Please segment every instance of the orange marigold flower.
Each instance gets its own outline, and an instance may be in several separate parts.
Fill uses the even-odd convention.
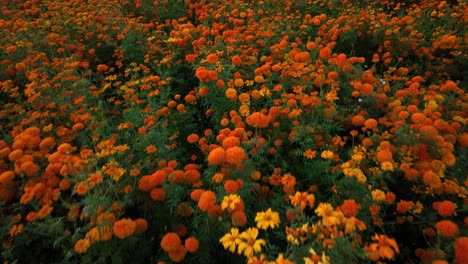
[[[237,66],[241,64],[242,62],[242,60],[240,56],[236,55],[234,56],[232,56],[231,59],[232,64],[236,65]]]
[[[416,124],[418,124],[422,123],[426,120],[426,116],[422,113],[418,113],[420,112],[416,113],[413,113],[411,116],[411,121]]]
[[[325,47],[323,48],[319,51],[319,55],[321,57],[319,58],[326,59],[330,58],[332,50],[331,52],[331,49],[329,47]]]
[[[401,200],[397,205],[396,210],[398,213],[403,214],[405,213],[412,208],[412,203],[404,200]]]
[[[185,257],[187,252],[187,250],[184,246],[180,245],[177,248],[168,252],[168,255],[171,260],[177,263],[182,261]]]
[[[376,156],[378,161],[381,163],[385,162],[389,162],[393,160],[393,155],[391,151],[387,149],[381,149],[381,150],[377,152]]]
[[[255,127],[261,128],[265,128],[267,127],[269,123],[269,119],[268,116],[262,113],[258,112],[254,112],[246,118],[246,121],[248,125]]]
[[[215,54],[209,54],[206,59],[207,59],[207,62],[211,64],[216,64],[218,61],[218,56]]]
[[[193,144],[197,142],[198,142],[199,138],[199,136],[198,135],[193,133],[194,134],[190,134],[187,138],[187,142],[191,143],[192,144]]]
[[[361,207],[359,203],[352,199],[348,199],[350,200],[345,200],[341,206],[339,208],[343,213],[346,217],[352,217],[356,216]]]
[[[377,128],[377,120],[376,120],[372,118],[368,119],[364,122],[364,124],[365,128],[369,129],[373,129]]]
[[[237,137],[233,136],[229,136],[224,139],[223,138],[222,144],[225,149],[230,149],[228,148],[239,146],[240,144],[240,139]]]
[[[109,67],[107,65],[103,64],[99,64],[96,69],[98,70],[96,71],[103,72],[107,71]]]
[[[147,220],[146,220],[142,218],[139,218],[134,220],[135,226],[136,224],[135,234],[141,234],[145,232],[148,228],[148,224]]]
[[[351,121],[352,125],[357,126],[362,126],[364,124],[365,120],[365,118],[361,115],[356,115],[351,118]]]
[[[441,220],[435,224],[435,228],[439,231],[441,236],[444,237],[450,238],[455,236],[458,235],[459,231],[459,228],[457,224],[452,221],[448,220]]]
[[[230,148],[225,151],[225,158],[227,163],[233,165],[237,165],[247,158],[247,156],[244,149],[241,147],[236,146]]]
[[[188,252],[192,253],[196,252],[199,248],[199,240],[194,237],[190,237],[185,240],[184,245]]]
[[[215,206],[216,202],[216,195],[214,192],[210,191],[204,191],[201,195],[198,201],[198,205],[200,209],[201,210],[206,212],[214,206]]]
[[[235,101],[237,98],[237,91],[233,88],[227,88],[225,92],[226,97],[231,100]]]
[[[4,184],[5,185],[9,182],[13,180],[15,178],[15,174],[14,171],[6,171],[0,174],[0,184]]]
[[[435,202],[433,203],[433,207],[441,216],[448,217],[454,215],[457,205],[451,201],[445,200],[446,201],[439,202]]]
[[[205,190],[200,189],[196,189],[191,192],[190,196],[192,200],[198,202],[200,198],[204,191]]]
[[[122,239],[131,235],[135,232],[136,228],[136,225],[134,221],[126,218],[127,219],[122,219],[115,222],[113,226],[113,233],[118,237],[121,239]]]
[[[155,188],[151,190],[150,195],[151,199],[157,201],[164,201],[165,199],[165,192],[163,188]]]
[[[236,193],[239,189],[240,187],[237,181],[231,180],[227,180],[224,184],[224,188],[228,193],[232,194]]]
[[[468,263],[468,237],[464,236],[461,236],[456,239],[453,245],[455,258],[455,263],[458,264],[463,264]]]
[[[79,253],[77,254],[82,254],[86,252],[89,248],[91,245],[91,240],[88,238],[84,238],[86,239],[81,239],[76,242],[74,248],[75,252]]]
[[[175,250],[181,245],[181,240],[178,234],[174,232],[169,232],[171,233],[167,233],[162,239],[160,243],[161,246],[163,250],[167,252]]]
[[[233,212],[231,216],[231,221],[234,226],[239,227],[244,226],[247,222],[247,218],[244,212],[240,210],[237,210]]]
[[[219,166],[224,163],[225,159],[226,153],[224,149],[220,147],[219,147],[210,151],[210,152],[207,159],[209,164],[217,166]]]

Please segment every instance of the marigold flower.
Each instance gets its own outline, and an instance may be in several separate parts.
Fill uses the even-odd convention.
[[[207,59],[207,62],[211,64],[216,64],[218,61],[218,56],[215,54],[209,54],[206,59]]]
[[[196,252],[199,248],[199,242],[197,238],[193,237],[190,237],[185,240],[184,245],[188,252],[192,253]]]
[[[395,240],[386,236],[387,235],[381,235],[375,234],[372,238],[372,240],[376,241],[376,243],[371,243],[370,245],[366,246],[364,250],[369,254],[369,259],[373,261],[377,261],[380,259],[391,259],[394,257],[396,253],[399,253],[399,249],[397,244]]]
[[[107,71],[109,67],[107,65],[103,64],[99,64],[96,69],[98,70],[96,71],[103,72]]]
[[[280,220],[279,213],[271,210],[271,208],[270,208],[266,210],[268,211],[262,212],[257,212],[255,219],[257,223],[257,227],[265,230],[269,228],[275,228],[279,226]]]
[[[225,94],[226,98],[227,98],[234,101],[237,99],[237,91],[233,88],[227,88],[225,92]]]
[[[187,250],[184,246],[180,245],[176,247],[177,248],[168,252],[167,253],[167,254],[172,261],[176,262],[180,262],[185,259],[185,255],[187,255]]]
[[[364,124],[365,128],[368,129],[373,129],[377,128],[377,120],[376,120],[372,118],[368,119],[364,122]]]
[[[344,215],[348,217],[352,217],[356,216],[361,207],[359,203],[352,199],[347,199],[349,200],[345,200],[341,206],[339,208],[343,213]]]
[[[238,249],[238,254],[242,254],[246,257],[251,257],[256,253],[261,252],[261,249],[262,245],[266,245],[266,241],[263,239],[257,239],[258,233],[259,233],[257,228],[248,228],[248,229],[240,234],[241,241],[239,242]]]
[[[0,174],[0,184],[2,184],[6,185],[7,183],[12,181],[15,177],[15,172],[13,171],[6,171]]]
[[[198,201],[198,207],[199,207],[201,211],[207,211],[214,206],[215,206],[216,202],[216,196],[214,192],[210,191],[204,191],[201,195],[199,200]]]
[[[224,187],[225,191],[231,194],[233,194],[237,192],[240,188],[239,183],[233,180],[228,180],[224,183]]]
[[[167,233],[162,239],[160,243],[162,249],[167,252],[175,250],[181,245],[181,240],[178,234],[174,232],[169,232],[171,233]]]
[[[459,231],[459,228],[457,224],[452,221],[448,220],[441,220],[435,224],[435,228],[439,231],[441,236],[443,237],[450,238],[455,236],[458,235]]]
[[[81,239],[76,242],[74,248],[75,252],[79,253],[77,254],[82,254],[86,252],[89,248],[91,245],[91,240],[88,238],[84,238],[86,239]]]
[[[127,219],[122,219],[115,222],[113,226],[113,233],[118,237],[121,239],[122,239],[131,235],[135,232],[136,228],[136,225],[134,221],[130,219],[126,218]]]
[[[164,201],[165,199],[165,193],[164,188],[155,188],[151,190],[150,194],[150,198],[155,201]]]
[[[334,153],[333,152],[329,150],[326,150],[321,153],[321,158],[326,159],[332,159],[334,155]]]
[[[141,234],[145,232],[148,228],[148,224],[147,220],[146,220],[142,218],[139,218],[134,220],[135,226],[136,224],[135,234]]]
[[[233,136],[229,136],[224,139],[223,138],[222,144],[225,149],[228,149],[232,147],[236,147],[240,145],[240,139],[237,137]]]
[[[224,163],[225,159],[226,153],[224,149],[220,147],[219,147],[210,151],[210,152],[207,159],[209,164],[217,166],[219,166]]]
[[[463,264],[468,263],[468,237],[464,236],[460,236],[462,237],[459,237],[455,240],[453,245],[455,258],[455,263],[458,264]]]
[[[440,215],[444,217],[448,217],[454,215],[457,205],[451,201],[445,200],[446,201],[439,202],[435,202],[433,203],[433,207]]]
[[[231,228],[230,233],[225,234],[222,238],[221,236],[220,242],[223,246],[223,247],[231,252],[235,252],[237,246],[241,241],[239,234],[239,230],[236,228]]]
[[[244,226],[247,222],[247,218],[245,214],[242,210],[235,210],[231,215],[231,221],[234,226],[239,227]]]
[[[311,149],[306,149],[308,150],[304,151],[303,156],[307,158],[308,159],[314,159],[316,156],[316,151],[312,151]]]
[[[230,148],[225,151],[225,158],[227,163],[233,165],[237,165],[247,158],[247,156],[244,149],[241,147],[236,146]]]
[[[187,135],[187,142],[191,143],[192,144],[193,144],[197,142],[198,142],[199,138],[199,136],[198,135],[193,133],[194,134],[190,134],[188,137]]]
[[[254,112],[246,118],[246,123],[251,126],[253,127],[264,128],[268,127],[269,121],[269,120],[268,116],[262,113],[258,112]]]
[[[305,209],[306,206],[309,206],[311,209],[314,205],[315,201],[315,196],[306,192],[296,192],[294,196],[290,195],[289,198],[291,202],[292,205],[296,207],[300,207],[302,210]]]

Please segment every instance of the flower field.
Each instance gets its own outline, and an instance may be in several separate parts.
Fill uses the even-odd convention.
[[[468,94],[468,1],[329,0],[126,0],[0,0],[0,242],[2,263],[314,263],[422,263],[427,264],[468,263]]]

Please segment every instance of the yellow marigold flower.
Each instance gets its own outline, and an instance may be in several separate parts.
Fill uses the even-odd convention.
[[[334,211],[334,210],[333,206],[329,203],[320,203],[317,207],[315,211],[316,215],[323,217],[330,216]]]
[[[233,210],[234,210],[237,204],[241,202],[241,199],[239,195],[234,194],[230,194],[230,195],[224,197],[222,202],[221,204],[221,208],[224,210],[228,209]]]
[[[234,252],[236,249],[236,247],[241,241],[239,234],[239,230],[236,228],[231,228],[231,232],[227,234],[226,234],[220,239],[220,243],[222,244],[224,248],[229,250],[230,252]]]
[[[394,167],[392,163],[388,161],[386,161],[381,164],[381,169],[384,171],[393,171],[394,169]]]
[[[261,246],[266,244],[266,241],[263,239],[257,239],[258,233],[258,229],[256,228],[248,228],[248,229],[240,234],[241,241],[240,242],[238,246],[238,254],[242,254],[246,257],[251,257],[254,253],[261,252]]]
[[[376,189],[371,192],[372,196],[375,201],[384,201],[385,199],[385,194],[382,190]]]
[[[257,223],[257,227],[265,230],[269,228],[270,227],[275,229],[278,225],[279,227],[280,220],[279,213],[271,210],[271,208],[270,207],[267,211],[263,212],[258,212],[255,218],[255,220]]]
[[[333,152],[329,150],[326,150],[321,153],[321,158],[326,159],[332,159],[334,155],[334,153]]]

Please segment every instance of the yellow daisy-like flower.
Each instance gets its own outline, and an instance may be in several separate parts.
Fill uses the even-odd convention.
[[[257,223],[257,227],[265,230],[269,228],[269,227],[274,228],[278,227],[280,222],[280,220],[279,213],[271,210],[271,208],[270,207],[267,211],[263,212],[258,212],[255,218],[255,220]]]
[[[263,239],[257,239],[258,233],[258,229],[256,228],[248,228],[248,229],[240,234],[241,241],[238,246],[238,254],[242,254],[246,257],[251,257],[254,253],[261,252],[261,246],[266,244],[266,241]]]
[[[234,252],[236,248],[236,247],[241,241],[239,234],[239,230],[236,228],[231,228],[231,232],[227,234],[226,234],[220,239],[220,243],[222,243],[223,247],[231,252]]]
[[[241,199],[239,195],[234,194],[230,194],[230,195],[224,197],[223,200],[221,204],[221,208],[224,210],[228,208],[232,210],[234,210],[237,204],[241,202]]]

